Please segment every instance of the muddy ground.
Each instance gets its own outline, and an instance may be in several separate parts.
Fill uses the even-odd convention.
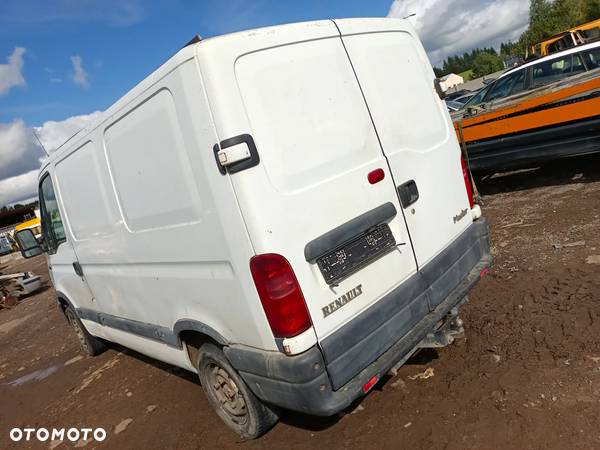
[[[495,177],[481,182],[485,213],[491,224],[495,267],[473,292],[463,314],[467,336],[444,350],[423,352],[403,367],[395,377],[388,377],[350,411],[327,420],[289,413],[265,437],[251,442],[240,442],[210,410],[195,376],[116,346],[97,358],[81,357],[75,337],[55,306],[54,293],[47,280],[44,257],[12,264],[16,270],[26,268],[44,276],[46,287],[10,310],[0,310],[0,448],[51,448],[50,443],[10,443],[9,430],[13,427],[104,427],[109,435],[102,444],[79,442],[87,448],[355,448],[467,449],[535,449],[600,448],[600,157],[559,163],[536,170]],[[410,379],[430,368],[433,377]]]

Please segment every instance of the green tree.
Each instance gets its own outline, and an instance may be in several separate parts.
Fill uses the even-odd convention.
[[[587,19],[585,10],[586,4],[591,2],[584,0],[555,0],[552,7],[552,12],[557,28],[556,33],[560,32],[565,30],[587,22]]]
[[[500,47],[500,56],[504,60],[512,56],[524,56],[528,53],[531,46],[555,34],[596,19],[600,19],[600,0],[530,0],[530,17],[528,29],[524,32],[516,42],[510,42],[502,43]],[[477,48],[462,55],[450,56],[444,61],[441,68],[436,67],[435,72],[438,77],[451,73],[461,73],[470,69],[474,69],[475,62],[481,53],[496,54],[496,49]],[[488,56],[483,59],[490,60]]]
[[[498,54],[494,48],[477,48],[467,52],[462,55],[449,56],[445,61],[444,59],[442,68],[434,68],[435,72],[438,77],[451,73],[455,73],[458,74],[470,70],[477,56],[481,53],[485,52],[493,54]]]
[[[583,8],[585,16],[585,21],[591,21],[600,18],[600,0],[586,0]]]
[[[521,36],[516,46],[517,51],[522,55],[532,45],[541,41],[553,35],[593,20],[600,18],[600,0],[531,0],[530,5],[530,21],[528,29]]]
[[[501,58],[496,54],[488,52],[483,52],[478,54],[473,63],[472,68],[473,71],[472,78],[478,78],[499,71],[503,69],[503,64]]]
[[[553,4],[548,0],[531,0],[530,5],[530,21],[528,30],[525,32],[529,35],[527,37],[535,42],[539,41],[553,34],[557,31],[558,25],[553,13]]]

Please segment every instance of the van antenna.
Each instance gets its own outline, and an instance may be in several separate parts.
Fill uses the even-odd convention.
[[[186,43],[182,48],[184,48],[199,42],[202,40],[201,36],[197,35],[196,35]]]
[[[49,158],[50,156],[49,152],[48,152],[43,144],[39,138],[35,130],[35,129],[32,128],[32,131],[37,141],[44,151]]]

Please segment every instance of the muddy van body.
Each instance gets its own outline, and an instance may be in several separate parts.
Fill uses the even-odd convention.
[[[56,150],[40,170],[40,204],[50,272],[61,306],[89,354],[100,352],[105,341],[115,342],[160,360],[198,373],[211,405],[229,426],[245,437],[257,437],[276,422],[279,407],[317,415],[333,415],[370,390],[379,378],[422,347],[446,345],[462,328],[457,309],[490,263],[487,224],[467,193],[471,190],[461,163],[461,154],[446,107],[436,92],[432,68],[414,31],[406,21],[391,19],[350,19],[302,23],[249,31],[209,39],[186,46],[101,115],[97,122]],[[25,233],[19,236],[24,253],[34,254],[38,251]]]

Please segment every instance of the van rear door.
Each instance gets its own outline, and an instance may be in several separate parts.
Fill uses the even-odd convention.
[[[414,31],[407,21],[384,19],[350,19],[335,21],[342,35],[343,42],[359,82],[400,197],[405,199],[403,207],[419,269],[427,264],[472,223],[469,201],[466,192],[460,161],[460,151],[446,107],[434,89],[434,73],[422,46]]]
[[[256,254],[277,253],[288,259],[302,289],[317,338],[321,340],[355,317],[416,272],[415,258],[403,214],[388,165],[381,149],[358,83],[334,22],[325,21],[309,24],[299,24],[238,34],[199,46],[200,64],[221,142],[238,135],[251,134],[261,159],[258,165],[230,175]],[[407,298],[405,328],[410,329],[428,310],[427,299],[421,298],[413,303]],[[366,257],[348,270],[347,258]],[[237,86],[237,97],[231,93],[230,86]]]

